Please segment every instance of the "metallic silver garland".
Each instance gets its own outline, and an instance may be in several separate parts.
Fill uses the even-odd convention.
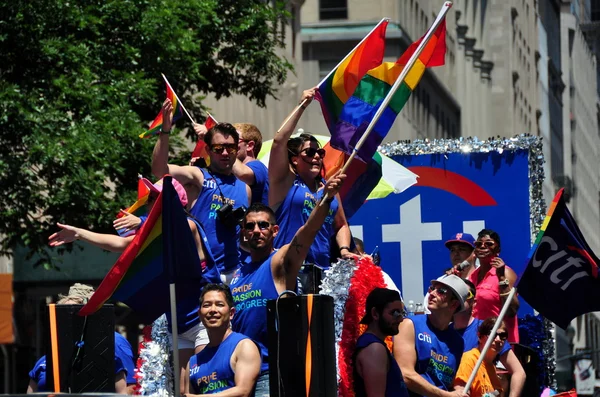
[[[336,368],[339,368],[338,358],[344,319],[346,300],[347,300],[350,287],[350,281],[356,269],[356,264],[354,260],[350,259],[341,259],[325,271],[325,276],[320,287],[320,293],[326,295],[332,296],[334,300],[334,321],[336,357]],[[340,380],[339,370],[337,370],[338,384]]]
[[[169,397],[174,396],[174,391],[173,372],[171,356],[171,344],[169,340],[169,334],[167,320],[165,314],[156,320],[153,324],[151,336],[153,341],[147,343],[144,348],[140,350],[140,358],[142,358],[142,364],[138,373],[140,376],[140,395],[155,395]]]
[[[378,148],[381,153],[388,156],[405,155],[436,154],[444,155],[450,153],[487,153],[495,151],[501,154],[506,150],[527,150],[529,167],[529,195],[531,242],[534,242],[546,214],[546,206],[543,196],[542,186],[544,179],[544,173],[543,166],[545,161],[542,150],[542,138],[526,134],[522,134],[509,138],[493,138],[486,140],[481,140],[477,138],[437,139],[429,140],[401,141],[385,144]],[[547,386],[556,389],[555,368],[556,364],[555,357],[555,336],[554,325],[548,320],[544,318],[544,336],[542,347],[545,363]]]

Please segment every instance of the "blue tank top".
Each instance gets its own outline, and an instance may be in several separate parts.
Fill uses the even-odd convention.
[[[241,341],[248,338],[244,335],[234,332],[232,332],[222,343],[214,347],[207,346],[199,353],[191,357],[189,363],[190,379],[190,390],[192,394],[214,394],[231,388],[235,386],[235,374],[231,367],[230,360],[236,348]]]
[[[466,328],[462,329],[457,329],[454,327],[454,323],[450,325],[450,328],[454,329],[457,333],[463,337],[464,345],[464,353],[474,348],[478,347],[479,342],[478,335],[478,329],[481,324],[484,320],[474,318],[472,322]],[[510,343],[506,341],[498,355],[499,356],[511,349]]]
[[[231,291],[235,302],[236,312],[232,320],[232,329],[247,336],[258,344],[263,360],[260,372],[268,372],[267,327],[267,300],[277,299],[278,295],[273,278],[271,268],[271,261],[275,251],[267,259],[261,262],[252,262],[244,265],[236,271],[230,284]]]
[[[226,201],[235,209],[243,206],[248,207],[248,197],[245,184],[233,175],[222,175],[210,173],[205,169],[200,168],[204,176],[203,188],[196,202],[189,212],[204,225],[210,248],[219,271],[228,272],[239,266],[239,240],[241,228],[238,224],[235,228],[226,226],[217,218],[217,210],[224,205],[221,191]]]
[[[268,206],[269,205],[268,198],[269,183],[268,176],[268,170],[266,166],[259,160],[249,161],[246,165],[253,170],[255,178],[255,183],[251,186],[252,198],[252,203],[260,202]]]
[[[454,329],[439,330],[433,327],[428,318],[428,315],[417,315],[410,318],[414,324],[415,330],[415,344],[417,356],[416,368],[415,369],[427,382],[443,390],[451,391],[454,378],[460,362],[464,348],[464,343],[462,338]],[[410,396],[417,396],[411,392]]]
[[[277,223],[280,229],[278,234],[275,238],[274,244],[275,248],[279,248],[291,242],[295,234],[300,227],[305,224],[317,202],[320,200],[324,193],[323,189],[319,190],[316,194],[311,192],[310,190],[298,176],[281,204],[276,212]],[[314,263],[323,268],[327,269],[330,265],[330,240],[334,235],[334,219],[338,209],[338,202],[336,197],[330,205],[329,213],[319,232],[318,232],[305,260],[306,263]]]
[[[383,345],[387,352],[389,367],[386,379],[385,397],[408,397],[408,391],[400,369],[396,361],[389,351],[385,343],[376,336],[370,333],[365,333],[358,338],[353,356],[353,363],[356,363],[356,357],[361,350],[373,343],[379,343]],[[354,364],[354,387],[355,397],[367,397],[363,378],[358,373],[356,365]]]

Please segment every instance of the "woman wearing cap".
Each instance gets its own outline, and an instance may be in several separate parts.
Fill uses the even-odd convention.
[[[482,364],[478,369],[476,375],[469,391],[470,397],[481,397],[498,395],[493,392],[501,393],[502,389],[500,381],[496,372],[494,363],[496,356],[500,353],[505,342],[508,336],[506,325],[503,321],[494,335],[490,335],[496,321],[498,317],[490,317],[482,322],[478,329],[478,346],[464,353],[461,360],[458,371],[454,380],[454,385],[464,387],[474,369],[484,347],[489,338],[492,337],[493,341],[485,355]]]
[[[494,316],[498,316],[509,294],[517,279],[516,273],[498,256],[501,250],[500,237],[494,230],[484,229],[478,233],[478,238],[475,244],[475,255],[479,260],[480,266],[470,275],[469,279],[476,287],[477,301],[473,310],[473,317],[483,320]],[[517,312],[520,305],[516,293],[509,305],[504,319],[508,332],[508,341],[512,343],[519,343]]]
[[[314,136],[306,134],[290,139],[299,119],[312,100],[316,91],[316,87],[303,92],[301,103],[304,103],[275,136],[270,154],[269,167],[269,204],[276,214],[280,231],[275,240],[275,247],[278,248],[291,242],[296,231],[305,223],[315,205],[320,201],[324,194],[324,182],[321,176],[325,151]],[[335,236],[336,241],[340,249],[340,256],[349,258],[356,256],[350,252],[351,238],[350,230],[338,197],[331,197],[330,212],[310,249],[306,262],[314,263],[323,268],[329,268],[330,259],[330,239]]]

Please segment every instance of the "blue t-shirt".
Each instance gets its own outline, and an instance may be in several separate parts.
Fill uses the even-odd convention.
[[[478,329],[481,324],[484,320],[474,318],[471,324],[469,324],[466,328],[462,329],[458,329],[454,328],[454,323],[449,326],[453,329],[463,337],[464,343],[464,353],[474,348],[478,347]],[[498,355],[499,356],[505,353],[511,349],[510,342],[506,341]]]
[[[249,162],[245,164],[254,171],[255,183],[251,187],[252,198],[251,203],[260,202],[268,206],[269,205],[268,198],[269,185],[268,174],[268,170],[266,166],[259,160],[254,160]]]
[[[353,356],[354,374],[354,385],[355,397],[365,397],[367,396],[363,380],[358,373],[356,363],[356,358],[361,350],[373,343],[379,343],[383,345],[386,350],[388,357],[389,368],[386,378],[386,384],[385,397],[408,397],[408,391],[398,364],[394,357],[390,353],[385,342],[380,339],[376,336],[367,332],[362,335],[358,338]]]
[[[130,344],[123,336],[116,332],[115,333],[115,352],[114,357],[115,375],[122,371],[125,371],[127,384],[135,384],[134,369],[135,368],[132,349]],[[36,363],[33,368],[29,373],[29,377],[36,382],[39,393],[48,391],[46,383],[46,357],[44,354]]]
[[[267,259],[261,262],[253,262],[244,265],[236,271],[230,284],[231,291],[234,299],[236,313],[232,320],[232,329],[252,339],[259,347],[263,361],[261,367],[261,372],[268,372],[267,327],[267,300],[277,299],[278,295],[273,278],[271,268],[271,261],[275,251]]]
[[[231,226],[224,225],[218,218],[217,211],[225,204],[230,204],[234,210],[242,206],[248,207],[248,195],[246,189],[247,185],[232,175],[222,175],[208,172],[208,170],[200,168],[204,176],[203,188],[196,202],[189,212],[204,225],[210,248],[220,272],[227,272],[233,270],[239,266],[239,242],[241,225]]]
[[[231,388],[235,386],[235,374],[231,367],[230,360],[239,343],[243,340],[248,338],[244,335],[234,332],[232,332],[222,343],[214,347],[207,346],[199,353],[191,357],[189,362],[190,380],[190,391],[194,394],[214,394]]]
[[[275,248],[279,248],[291,242],[298,229],[306,223],[313,209],[324,194],[323,188],[316,193],[312,193],[300,178],[296,177],[295,181],[282,202],[276,212],[277,223],[279,226],[279,232],[275,238],[274,243]],[[305,261],[307,263],[314,263],[323,268],[328,269],[330,265],[330,239],[335,235],[334,225],[334,221],[338,208],[338,202],[336,197],[330,205],[329,213],[310,248]]]
[[[443,390],[450,391],[453,389],[453,381],[461,359],[464,348],[464,342],[462,337],[455,331],[449,328],[443,331],[437,329],[430,323],[428,315],[423,314],[410,317],[414,325],[415,333],[415,344],[417,355],[417,359],[415,370],[429,383]],[[418,396],[411,392],[410,396]]]

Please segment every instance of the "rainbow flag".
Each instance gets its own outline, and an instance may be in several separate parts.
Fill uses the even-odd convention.
[[[565,330],[573,319],[583,314],[600,310],[600,281],[598,277],[600,260],[590,248],[566,205],[563,196],[565,189],[561,189],[554,198],[527,259],[527,265],[517,284],[517,288],[522,298],[541,314]]]
[[[147,201],[149,193],[149,189],[142,181],[140,176],[138,183],[138,188],[137,201],[129,207],[126,211],[127,212],[138,217],[145,216],[147,212],[145,205]],[[122,237],[126,237],[135,234],[138,230],[131,230],[127,231],[124,229],[117,229],[117,233]],[[116,217],[121,218],[125,216],[122,212],[119,212]]]
[[[315,97],[320,103],[323,115],[331,134],[333,135],[340,114],[344,105],[352,95],[364,75],[369,70],[381,64],[383,59],[385,47],[385,36],[388,20],[382,20],[368,36],[363,41],[360,45],[347,55],[338,67],[332,71],[328,77],[320,83]]]
[[[96,291],[85,306],[80,310],[79,315],[91,315],[110,299],[125,303],[140,316],[145,323],[149,323],[170,310],[169,283],[176,283],[177,302],[197,299],[201,289],[207,278],[201,267],[195,242],[184,211],[177,194],[172,185],[170,176],[165,176],[163,186],[163,190],[156,201],[145,222],[133,240],[110,270]],[[210,265],[211,270],[217,267]],[[203,235],[202,240],[207,243]]]
[[[183,108],[177,96],[172,88],[166,79],[163,74],[163,78],[165,79],[167,95],[167,99],[170,99],[173,105],[173,109],[172,113],[173,117],[172,121],[173,125],[177,120],[183,116]],[[147,138],[154,135],[158,135],[163,123],[162,109],[152,123],[147,131],[139,135],[140,138]]]
[[[396,63],[388,62],[366,72],[352,96],[345,104],[340,115],[331,139],[331,146],[346,153],[351,153],[372,120],[384,100],[423,38],[412,44]],[[446,47],[445,39],[446,31],[445,17],[436,30],[394,95],[375,126],[358,152],[357,157],[366,162],[370,161],[379,146],[391,128],[398,114],[405,104],[423,75],[427,67],[439,66],[444,64]]]
[[[210,157],[207,150],[207,146],[203,140],[198,140],[194,149],[192,153],[192,157],[190,163],[190,164],[194,164],[198,159],[203,159],[204,163],[199,165],[203,168],[209,167],[210,163]],[[209,112],[205,122],[206,129],[209,130],[215,126],[218,122]]]

